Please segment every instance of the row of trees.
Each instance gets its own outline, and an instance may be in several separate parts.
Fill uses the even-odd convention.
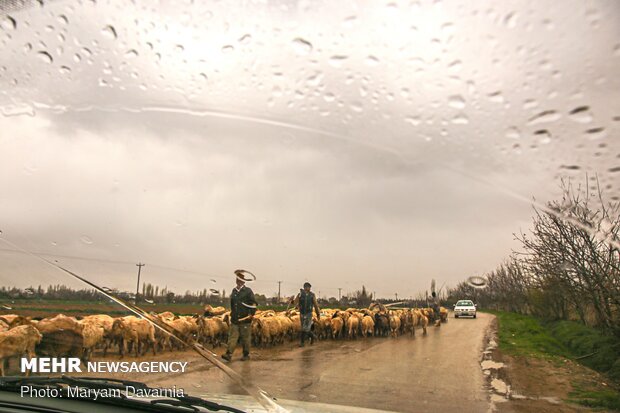
[[[486,275],[486,286],[480,289],[468,282],[462,282],[449,292],[452,297],[470,296],[483,307],[536,315],[548,319],[569,319],[578,320],[587,325],[599,327],[620,337],[620,202],[606,202],[598,186],[594,188],[576,188],[568,182],[562,182],[563,197],[559,200],[550,202],[543,208],[534,208],[532,232],[515,235],[522,245],[522,251],[516,252],[495,270]]]

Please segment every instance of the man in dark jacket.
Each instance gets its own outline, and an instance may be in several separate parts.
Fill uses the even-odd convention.
[[[239,340],[243,348],[243,355],[242,360],[244,361],[249,359],[250,346],[251,342],[251,325],[252,319],[256,311],[257,304],[253,292],[250,288],[245,286],[245,281],[251,281],[244,278],[244,270],[235,270],[236,278],[236,286],[232,291],[230,296],[231,302],[231,324],[229,330],[228,340],[226,353],[221,357],[229,362]]]
[[[300,347],[305,346],[305,338],[309,337],[312,344],[316,338],[315,334],[312,330],[313,319],[312,318],[312,310],[314,309],[318,318],[320,319],[320,311],[315,294],[311,290],[311,283],[306,282],[303,289],[300,292],[294,299],[294,304],[298,306],[300,312],[301,332],[301,338]]]

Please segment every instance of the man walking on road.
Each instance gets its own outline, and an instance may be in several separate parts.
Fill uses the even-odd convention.
[[[315,294],[311,290],[311,285],[309,282],[305,282],[303,288],[294,300],[294,305],[298,306],[300,312],[301,330],[301,338],[300,347],[304,347],[306,335],[311,339],[310,343],[313,344],[314,340],[318,338],[312,330],[313,319],[312,318],[312,310],[314,309],[318,318],[320,319],[320,311]]]
[[[236,286],[232,291],[230,296],[231,302],[231,324],[229,330],[226,354],[221,355],[225,361],[230,361],[237,344],[240,340],[243,348],[243,353],[242,362],[249,359],[251,339],[251,324],[254,313],[255,314],[257,304],[253,292],[250,288],[245,286],[245,281],[251,281],[244,277],[246,272],[242,270],[235,270],[236,280]]]
[[[439,327],[441,324],[440,307],[440,303],[439,298],[434,290],[433,292],[432,290],[431,308],[433,309],[433,319],[436,327]]]

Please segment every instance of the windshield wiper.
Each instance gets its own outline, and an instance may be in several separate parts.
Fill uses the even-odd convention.
[[[96,401],[112,404],[130,406],[145,410],[177,412],[181,411],[185,412],[189,409],[197,412],[202,408],[213,411],[221,411],[235,413],[244,413],[244,411],[197,397],[191,396],[156,397],[140,398],[125,394],[126,388],[128,387],[147,392],[157,390],[156,388],[152,388],[141,382],[120,379],[85,377],[74,377],[64,375],[56,377],[43,376],[23,377],[0,377],[0,390],[21,392],[21,386],[31,386],[35,389],[56,389],[61,392],[63,398],[95,401],[89,397],[80,397],[80,392],[69,392],[69,387],[76,387],[94,390],[118,390],[120,396],[104,397],[99,397]]]

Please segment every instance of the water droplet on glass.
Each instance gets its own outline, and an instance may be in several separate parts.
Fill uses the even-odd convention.
[[[86,48],[82,48],[81,50],[84,55],[88,58],[92,56],[92,51],[90,49]]]
[[[512,28],[516,27],[517,19],[517,14],[514,12],[510,12],[504,19],[504,23],[508,28]]]
[[[370,55],[366,57],[365,61],[364,61],[366,65],[371,66],[378,66],[380,62],[378,58],[374,56]]]
[[[582,168],[578,165],[560,165],[559,169],[574,170],[579,170]]]
[[[57,19],[59,23],[64,24],[64,25],[68,24],[69,20],[68,19],[65,15],[59,15]]]
[[[6,30],[14,30],[17,28],[17,24],[16,20],[12,17],[8,15],[6,15],[2,20],[1,26]]]
[[[589,139],[600,139],[605,137],[606,136],[606,132],[605,128],[601,127],[596,127],[598,128],[591,128],[585,131],[586,134]]]
[[[413,126],[417,126],[421,124],[421,120],[419,117],[415,116],[408,116],[404,118],[404,120],[405,122],[410,124]]]
[[[91,238],[85,235],[84,235],[80,237],[80,241],[85,244],[88,245],[94,244]]]
[[[204,73],[200,73],[199,75],[203,81],[207,81],[208,80],[208,76]]]
[[[453,95],[448,98],[448,105],[451,107],[459,109],[463,109],[465,106],[465,101],[463,97],[459,95]]]
[[[118,36],[117,35],[116,29],[111,25],[106,25],[101,31],[102,34],[106,37],[112,39],[117,39]]]
[[[552,141],[551,140],[551,134],[548,130],[544,129],[540,129],[542,130],[535,130],[534,135],[538,137],[541,144],[547,144]]]
[[[57,246],[58,245],[57,242],[53,241],[51,241],[51,245],[53,246]]]
[[[222,53],[227,54],[232,53],[234,51],[234,47],[231,45],[224,45],[221,50],[222,50]]]
[[[313,49],[313,45],[308,41],[302,38],[296,38],[292,41],[292,45],[295,52],[299,55],[306,55],[310,53]]]
[[[240,44],[246,45],[250,43],[252,39],[252,36],[249,34],[245,34],[238,40]]]
[[[37,54],[40,59],[46,63],[50,64],[53,63],[53,57],[46,51],[39,51]]]
[[[358,102],[355,102],[350,105],[352,106],[350,106],[353,111],[358,113],[363,112],[363,108],[362,104]]]
[[[342,67],[343,62],[347,59],[347,56],[341,55],[334,55],[329,58],[328,63],[332,66],[336,68],[338,68]]]
[[[71,71],[70,67],[64,65],[60,67],[59,72],[62,74],[67,74],[71,72]]]
[[[469,120],[465,114],[461,113],[452,118],[451,122],[454,124],[468,124],[469,122]]]
[[[335,95],[333,93],[329,92],[327,92],[327,93],[323,95],[323,99],[327,102],[333,102],[335,99]]]
[[[583,123],[590,123],[593,119],[589,106],[580,106],[575,108],[569,112],[569,119],[570,119],[576,122]]]
[[[184,50],[184,46],[179,44],[178,43],[175,47],[175,52],[180,53],[182,53]]]
[[[82,59],[80,55],[76,53],[73,57],[74,61],[80,63]]]
[[[521,134],[518,128],[514,127],[510,127],[506,130],[505,137],[509,139],[519,139],[521,136]]]
[[[138,51],[134,49],[131,49],[127,51],[124,56],[127,58],[134,58],[139,56]]]
[[[455,71],[460,71],[462,67],[462,63],[460,60],[456,60],[452,62],[448,65],[448,67],[449,69]]]
[[[547,110],[539,113],[529,119],[528,122],[529,125],[533,125],[542,123],[555,122],[561,118],[561,114],[554,110]]]
[[[488,96],[490,101],[496,103],[502,103],[504,102],[504,98],[501,92],[499,91],[495,91],[497,92],[490,93]]]
[[[32,49],[33,47],[31,43],[26,43],[24,46],[24,51],[25,53],[29,53]]]

